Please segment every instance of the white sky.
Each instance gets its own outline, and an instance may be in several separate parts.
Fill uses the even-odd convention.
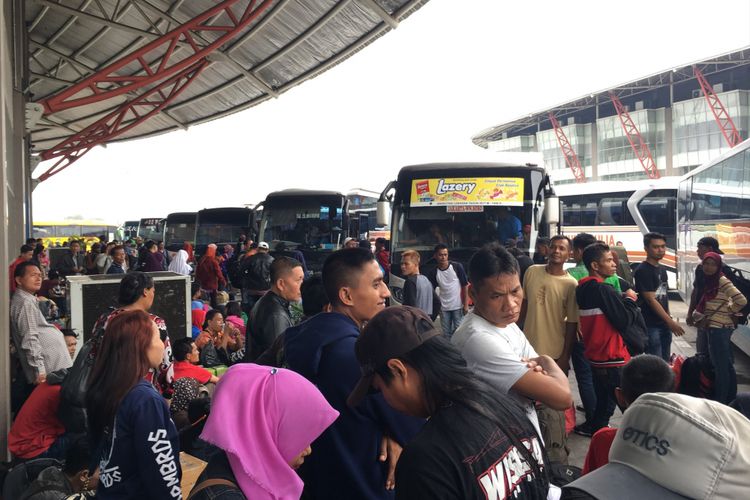
[[[394,30],[340,65],[273,100],[217,121],[157,137],[96,148],[63,172],[38,186],[33,195],[33,212],[35,220],[54,220],[73,215],[102,218],[112,223],[144,217],[165,217],[168,213],[220,206],[235,206],[262,201],[267,193],[288,187],[346,190],[357,187],[380,191],[403,165],[432,161],[454,161],[477,152],[470,138],[482,129],[600,90],[678,65],[750,45],[750,2],[743,0],[709,2],[636,0],[624,3],[594,1],[562,2],[558,1],[432,0]],[[38,166],[37,175],[50,163]]]

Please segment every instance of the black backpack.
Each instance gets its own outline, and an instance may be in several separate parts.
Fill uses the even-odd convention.
[[[725,275],[748,301],[748,302],[739,312],[739,324],[748,324],[748,316],[750,313],[750,280],[744,277],[742,271],[729,267],[725,267],[723,270]]]
[[[68,433],[85,433],[87,429],[87,419],[85,399],[89,376],[93,368],[97,353],[101,345],[108,317],[116,308],[111,307],[96,321],[91,338],[84,343],[67,375],[61,384],[60,401],[58,416]]]

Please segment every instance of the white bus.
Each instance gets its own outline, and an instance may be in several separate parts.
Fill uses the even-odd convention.
[[[677,288],[676,229],[676,204],[678,177],[664,177],[666,178],[629,181],[607,181],[555,186],[555,190],[561,200],[562,210],[561,232],[571,238],[582,232],[589,233],[611,246],[623,246],[626,250],[629,262],[638,263],[646,259],[643,243],[643,235],[649,232],[659,232],[667,237],[667,254],[661,263],[668,269],[669,283],[671,290]]]
[[[745,141],[713,160],[685,175],[679,180],[677,217],[678,229],[678,258],[680,271],[679,290],[683,299],[689,302],[695,269],[699,262],[696,252],[697,243],[700,238],[710,236],[717,239],[724,254],[724,263],[741,272],[746,278],[750,278],[750,139]],[[744,351],[750,354],[750,326],[741,324],[731,340]]]

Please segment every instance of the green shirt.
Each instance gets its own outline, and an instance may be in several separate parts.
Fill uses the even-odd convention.
[[[570,275],[578,281],[584,278],[589,276],[589,273],[582,261],[574,267],[567,270]],[[613,275],[605,279],[604,282],[609,284],[613,286],[618,293],[622,292],[619,279],[617,275]]]

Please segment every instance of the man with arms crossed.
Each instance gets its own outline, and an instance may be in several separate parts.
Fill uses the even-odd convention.
[[[553,409],[564,410],[573,403],[567,377],[550,356],[538,355],[517,325],[523,299],[523,291],[519,277],[519,264],[506,249],[494,243],[481,248],[469,261],[469,292],[475,304],[473,311],[468,314],[451,339],[452,343],[461,351],[470,369],[486,382],[501,391],[514,397],[521,403],[533,425],[539,430],[538,420],[533,401],[539,401]]]

